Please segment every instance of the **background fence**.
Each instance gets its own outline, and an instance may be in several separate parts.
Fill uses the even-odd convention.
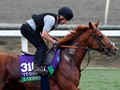
[[[20,37],[21,39],[21,50],[28,51],[28,43],[26,39],[22,36],[20,32],[20,28],[21,24],[0,24],[0,37]],[[99,27],[103,34],[104,33],[106,36],[111,37],[120,37],[120,25],[99,25]],[[55,30],[50,32],[49,34],[53,36],[62,37],[69,33],[68,29],[69,30],[72,29],[76,26],[78,25],[61,25],[59,26],[55,29]]]

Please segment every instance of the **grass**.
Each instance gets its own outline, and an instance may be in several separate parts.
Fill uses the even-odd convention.
[[[83,71],[82,72],[80,83],[80,84],[79,86],[81,90],[120,90],[120,68],[118,69],[86,69]]]

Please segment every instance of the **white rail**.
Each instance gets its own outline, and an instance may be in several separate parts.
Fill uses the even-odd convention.
[[[4,24],[0,24],[0,37],[20,37],[21,39],[21,50],[29,51],[28,50],[28,43],[26,39],[22,36],[19,29],[21,25],[19,24],[10,24],[12,25]],[[107,26],[109,25],[105,26],[104,25],[99,27],[101,30],[102,28],[102,33],[109,37],[120,37],[120,25],[115,26],[117,25],[113,25]],[[58,27],[57,30],[51,31],[49,34],[53,36],[63,37],[64,36],[70,32],[67,30],[73,28],[77,25],[68,25],[64,26],[65,25]],[[114,29],[116,30],[111,30]],[[58,30],[59,29],[61,30]]]
[[[21,39],[21,49],[25,51],[28,51],[28,43],[26,39],[22,36],[19,30],[12,30],[14,31],[10,30],[5,30],[7,31],[3,30],[0,30],[0,37],[20,37]],[[106,36],[111,37],[120,37],[120,31],[110,31],[106,30],[101,32],[104,33]],[[69,33],[69,31],[65,30],[67,31],[63,31],[59,30],[61,31],[58,30],[56,31],[52,31],[51,30],[50,35],[55,36],[62,37]]]

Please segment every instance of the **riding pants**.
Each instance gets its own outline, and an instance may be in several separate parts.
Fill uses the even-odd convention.
[[[22,25],[21,29],[21,33],[32,45],[33,43],[33,45],[36,49],[36,51],[34,57],[34,64],[39,65],[43,64],[45,59],[45,52],[47,51],[47,47],[43,39],[40,34],[40,33],[37,32],[30,27],[29,24],[26,23]]]

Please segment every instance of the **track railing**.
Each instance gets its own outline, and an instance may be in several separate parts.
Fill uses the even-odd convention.
[[[28,43],[26,39],[21,35],[20,30],[21,24],[7,24],[5,23],[3,24],[4,23],[0,24],[0,37],[20,37],[21,39],[21,50],[28,51]],[[120,25],[99,25],[99,28],[102,32],[103,33],[107,36],[110,37],[120,37]],[[53,36],[62,37],[69,33],[69,29],[70,30],[76,27],[78,25],[62,25],[58,26],[55,30],[50,32],[49,34]]]

